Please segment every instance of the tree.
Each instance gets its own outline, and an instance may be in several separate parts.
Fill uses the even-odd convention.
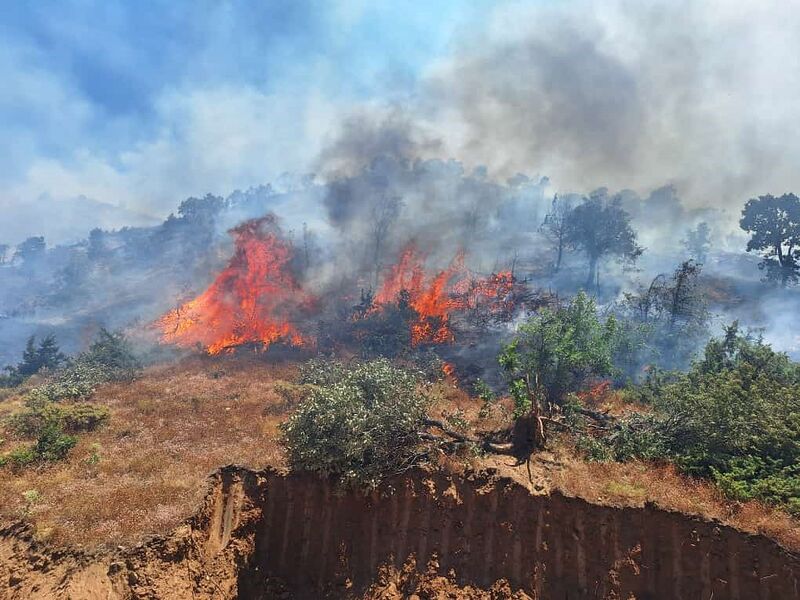
[[[705,298],[700,283],[701,265],[692,260],[682,262],[669,278],[662,273],[655,277],[647,287],[640,286],[638,291],[625,293],[621,308],[622,316],[639,326],[646,339],[639,349],[639,356],[627,356],[626,374],[633,377],[643,365],[656,364],[673,368],[685,368],[691,360],[698,344],[707,337],[709,316]]]
[[[372,205],[370,215],[372,249],[373,251],[374,284],[376,288],[382,267],[383,249],[390,227],[399,216],[403,203],[400,197],[381,194]]]
[[[741,228],[752,235],[746,247],[748,252],[759,251],[763,257],[759,267],[764,271],[768,280],[779,281],[784,287],[792,283],[796,283],[800,277],[800,200],[796,195],[788,193],[778,197],[767,195],[748,200],[744,207],[740,221]]]
[[[608,200],[604,191],[591,195],[569,213],[566,220],[566,242],[584,252],[588,259],[589,267],[586,284],[586,288],[599,287],[599,269],[601,261],[608,256],[615,256],[622,260],[635,261],[641,254],[643,250],[636,242],[637,236],[630,224],[630,218],[627,212],[623,209],[621,200],[618,196]]]
[[[35,336],[29,337],[22,354],[22,360],[14,367],[6,367],[7,375],[0,378],[0,386],[5,387],[18,385],[26,379],[44,369],[55,370],[67,359],[59,348],[55,336],[51,334],[42,338],[37,346]]]
[[[516,444],[529,444],[534,448],[542,447],[545,441],[545,423],[555,407],[562,405],[568,393],[576,391],[587,378],[612,375],[613,370],[612,357],[616,340],[617,321],[612,317],[604,321],[599,318],[595,302],[582,291],[565,306],[545,309],[522,325],[513,339],[500,354],[499,361],[505,372],[510,391],[515,403],[515,413],[521,425],[518,429],[523,440]]]
[[[35,335],[28,338],[25,350],[23,351],[22,360],[17,366],[15,370],[17,374],[24,378],[37,373],[44,368],[52,370],[58,367],[65,359],[64,354],[60,352],[55,336],[51,334],[41,339],[37,348]]]
[[[8,244],[0,244],[0,265],[5,265],[8,261],[8,254],[10,247]]]
[[[563,253],[567,245],[567,219],[573,207],[572,199],[569,196],[560,198],[556,193],[553,199],[550,210],[546,215],[543,223],[540,229],[551,241],[554,247],[556,258],[554,268],[554,272],[559,272],[563,257]]]
[[[18,245],[15,254],[14,259],[22,260],[24,266],[34,266],[44,255],[46,247],[44,236],[34,236],[28,238]]]
[[[683,243],[692,258],[701,263],[705,261],[711,244],[710,237],[710,226],[705,222],[701,222],[695,228],[688,231],[687,236]]]
[[[99,261],[105,257],[108,251],[105,240],[106,235],[104,231],[98,228],[94,228],[89,232],[87,255],[90,261],[95,262]]]

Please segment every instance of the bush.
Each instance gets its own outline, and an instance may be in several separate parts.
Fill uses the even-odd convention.
[[[281,425],[283,441],[291,468],[334,476],[344,483],[372,487],[378,485],[384,478],[401,472],[419,463],[425,455],[417,449],[428,400],[426,395],[420,391],[420,374],[395,367],[384,358],[348,367],[338,364],[322,365],[316,360],[311,367],[316,376],[312,378],[316,385],[294,415]]]
[[[14,414],[9,417],[6,424],[7,429],[17,436],[23,438],[30,438],[37,437],[44,428],[46,424],[53,421],[59,422],[61,417],[61,409],[56,405],[50,402],[37,405],[30,405],[24,410]]]
[[[52,421],[45,424],[33,446],[19,447],[0,459],[0,466],[8,464],[13,468],[21,468],[35,463],[52,462],[62,460],[66,457],[68,453],[77,443],[77,437],[65,434],[58,422]]]
[[[703,358],[694,364],[687,374],[657,383],[648,382],[646,394],[656,412],[652,415],[630,417],[606,438],[615,458],[665,458],[673,461],[687,474],[713,479],[729,497],[738,500],[758,499],[800,513],[800,376],[800,365],[789,360],[786,355],[775,352],[760,339],[740,334],[735,323],[722,339],[713,339],[707,344]]]
[[[107,407],[95,405],[87,403],[80,403],[70,406],[62,407],[61,418],[65,430],[71,432],[80,432],[93,431],[99,427],[107,421],[110,413]]]
[[[332,385],[345,377],[348,371],[347,367],[342,363],[338,361],[319,358],[315,358],[308,361],[301,366],[300,371],[300,383],[318,386],[323,386]]]

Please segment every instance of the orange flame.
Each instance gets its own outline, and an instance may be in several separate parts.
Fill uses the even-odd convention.
[[[271,344],[280,340],[295,346],[302,346],[308,342],[291,322],[290,315],[299,307],[310,305],[314,300],[301,289],[287,266],[291,258],[291,247],[281,236],[273,215],[245,222],[231,230],[235,243],[235,252],[228,265],[202,294],[159,319],[158,324],[162,332],[162,341],[185,347],[201,344],[212,355],[249,343],[261,344],[265,350]]]
[[[405,290],[408,294],[410,305],[418,315],[411,327],[411,341],[413,346],[425,343],[445,344],[453,342],[455,338],[450,323],[451,314],[457,311],[469,310],[488,303],[488,311],[495,313],[509,307],[514,278],[510,272],[503,272],[484,279],[475,277],[465,270],[463,251],[455,257],[448,268],[431,276],[427,276],[423,265],[424,259],[411,242],[402,251],[397,263],[388,269],[383,283],[375,297],[375,305],[380,306],[396,301],[401,291]]]
[[[454,379],[455,373],[455,367],[452,363],[448,362],[442,362],[442,371],[445,377],[452,379]]]

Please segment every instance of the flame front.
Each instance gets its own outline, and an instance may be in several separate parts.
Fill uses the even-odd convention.
[[[163,316],[159,321],[163,341],[185,347],[201,345],[211,354],[217,354],[243,344],[260,344],[265,349],[279,340],[294,346],[304,346],[307,342],[292,322],[291,317],[300,308],[314,302],[300,287],[289,269],[292,254],[290,245],[280,237],[274,217],[268,216],[246,222],[231,230],[235,243],[235,252],[228,265],[201,295]]]
[[[424,260],[413,244],[409,243],[401,253],[397,263],[388,269],[382,285],[375,297],[375,305],[380,306],[396,301],[402,291],[407,292],[409,304],[418,316],[411,326],[411,342],[414,347],[424,343],[444,344],[453,342],[455,338],[450,322],[451,314],[457,311],[473,310],[484,305],[491,314],[498,314],[511,303],[511,292],[513,288],[513,275],[508,271],[482,278],[476,277],[465,269],[463,252],[458,253],[448,268],[430,276],[426,275],[423,264]]]

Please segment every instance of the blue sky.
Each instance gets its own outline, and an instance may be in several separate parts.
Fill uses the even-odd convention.
[[[233,131],[257,128],[263,137],[276,136],[274,163],[287,151],[281,144],[303,145],[307,120],[327,120],[346,104],[400,101],[413,93],[419,73],[447,49],[455,31],[477,20],[486,3],[449,0],[420,3],[365,1],[328,2],[307,0],[231,1],[171,1],[153,0],[130,2],[52,0],[36,2],[5,2],[0,5],[0,73],[7,91],[0,98],[0,134],[6,142],[0,148],[0,183],[5,204],[32,202],[42,193],[58,199],[83,194],[98,200],[154,213],[168,212],[181,199],[172,195],[198,193],[213,180],[201,176],[203,145],[214,146],[214,137],[226,137],[210,123],[198,128],[198,121],[228,120],[238,116],[260,122],[230,127]],[[218,193],[227,186],[256,184],[258,167],[251,157],[241,156],[226,162],[247,165],[219,179]],[[135,170],[149,181],[138,191],[116,189]],[[270,164],[266,156],[261,182],[292,165]],[[157,153],[168,154],[169,168],[159,169],[147,164]],[[233,141],[233,147],[244,153],[262,150],[259,143]],[[300,164],[314,155],[292,148],[286,157]],[[186,177],[175,173],[186,160]],[[184,185],[192,178],[199,179],[198,186]]]
[[[342,123],[384,121],[395,112],[435,143],[439,156],[461,160],[468,166],[484,165],[499,179],[520,172],[549,176],[556,190],[585,192],[600,186],[643,192],[671,183],[690,206],[728,206],[732,225],[742,200],[759,193],[797,190],[800,137],[786,134],[800,118],[800,4],[778,0],[443,0],[420,2],[377,0],[128,0],[42,0],[0,2],[0,137],[0,242],[18,243],[20,237],[49,230],[36,214],[72,215],[74,223],[49,240],[58,241],[85,234],[81,225],[94,200],[108,205],[97,225],[111,227],[131,222],[130,210],[153,219],[163,217],[189,195],[222,194],[273,180],[283,172],[318,170],[320,153],[336,141]],[[83,196],[78,213],[73,200]]]

